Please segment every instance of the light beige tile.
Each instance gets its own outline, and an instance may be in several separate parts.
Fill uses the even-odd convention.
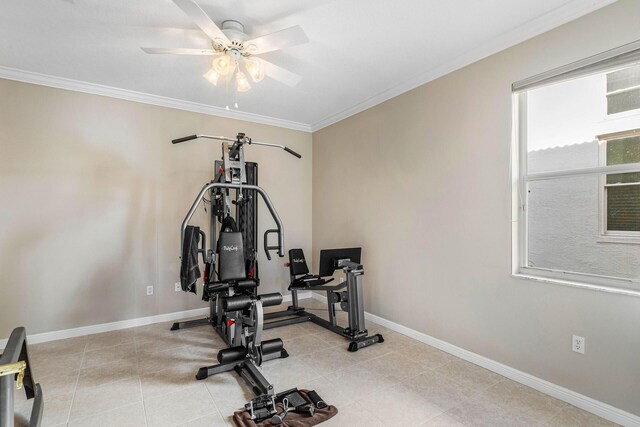
[[[215,375],[207,378],[204,382],[210,394],[214,400],[220,412],[224,416],[231,416],[237,410],[243,407],[249,400],[253,399],[254,395],[249,386],[233,371]]]
[[[139,339],[139,337],[135,336],[134,340],[137,352],[143,352],[152,353],[181,347],[186,345],[185,341],[177,334],[173,335],[163,333],[155,336],[146,335]]]
[[[31,368],[35,378],[38,380],[42,377],[54,374],[70,374],[77,373],[80,369],[83,358],[83,353],[78,353],[53,357],[40,353],[30,354]]]
[[[544,425],[551,427],[577,427],[586,426],[601,427],[616,426],[616,424],[585,411],[571,405],[567,405],[567,407],[562,410],[553,418],[547,423]]]
[[[425,344],[417,342],[413,345],[408,346],[400,351],[402,354],[431,369],[437,368],[454,360],[454,357],[445,352]]]
[[[443,412],[437,405],[432,403],[427,397],[417,393],[404,384],[398,384],[388,388],[379,390],[357,401],[361,406],[372,413],[386,425],[417,425],[425,421],[438,415]]]
[[[210,414],[187,422],[179,425],[181,427],[226,427],[227,425],[224,418],[218,411]]]
[[[313,325],[314,329],[311,333],[316,337],[325,342],[332,348],[338,348],[346,352],[350,342],[350,340],[340,335],[316,325]]]
[[[505,378],[481,367],[471,363],[456,358],[455,360],[445,365],[439,367],[435,370],[461,384],[480,390],[486,389],[499,382],[505,380]]]
[[[422,427],[465,427],[464,425],[457,421],[453,418],[445,413],[443,413],[431,419],[420,425]]]
[[[151,372],[147,374],[140,375],[143,397],[146,399],[156,396],[176,391],[197,384],[198,382],[195,377],[196,371],[189,366],[176,365],[160,371]]]
[[[49,397],[43,392],[44,400],[43,414],[41,427],[45,427],[61,425],[66,425],[68,419],[74,393]],[[33,406],[33,399],[15,406],[14,409],[16,416],[16,426],[29,426],[28,421],[31,415],[31,411]]]
[[[155,350],[146,346],[144,350],[137,350],[138,371],[140,375],[164,370],[168,368],[177,366],[192,360],[188,348],[183,346],[184,347],[179,347],[164,349],[164,348]]]
[[[443,412],[444,412],[472,398],[478,394],[476,390],[470,387],[462,385],[439,373],[432,371],[427,371],[419,375],[406,379],[403,384],[415,394],[424,398],[429,404]]]
[[[122,427],[144,427],[146,423],[144,408],[142,401],[132,404],[102,412],[86,417],[71,421],[68,425],[70,427],[109,427],[113,426]]]
[[[208,343],[210,344],[192,345],[185,346],[185,349],[188,353],[188,360],[185,360],[183,363],[190,366],[196,371],[201,367],[205,366],[209,366],[217,363],[217,356],[219,351],[228,347],[227,345],[215,343]]]
[[[426,366],[400,353],[392,352],[385,355],[367,361],[360,364],[363,366],[369,371],[371,375],[379,375],[381,374],[393,378],[399,381],[416,376],[428,369]]]
[[[365,396],[378,390],[398,384],[398,380],[384,375],[372,375],[370,371],[365,368],[363,363],[359,363],[348,368],[340,370],[324,375],[339,391],[355,400],[364,398]]]
[[[285,349],[286,347],[287,340],[298,337],[303,336],[308,333],[306,327],[299,324],[289,325],[289,326],[270,329],[264,331],[263,336],[263,340],[268,340],[276,338],[282,339],[285,343]]]
[[[355,401],[355,397],[347,394],[338,387],[333,384],[325,377],[321,377],[299,384],[298,388],[302,390],[315,390],[318,394],[327,404],[335,406],[339,408],[351,402]]]
[[[317,351],[317,352],[300,356],[300,359],[315,369],[315,370],[324,375],[341,369],[345,369],[358,363],[358,360],[355,358],[346,350],[336,347]]]
[[[145,399],[145,408],[148,427],[173,426],[208,415],[217,410],[214,402],[204,384],[200,383],[193,386],[163,395]]]
[[[334,417],[323,423],[323,426],[330,427],[330,426],[341,427],[347,426],[352,427],[381,427],[385,425],[374,415],[379,411],[379,407],[374,411],[357,403],[353,403],[338,409],[338,413]],[[394,425],[402,425],[400,424],[391,424]]]
[[[85,352],[81,367],[84,368],[94,367],[119,361],[125,363],[136,363],[136,348],[134,342],[107,347],[101,349]]]
[[[165,322],[161,323],[153,324],[132,328],[134,335],[134,341],[139,342],[154,340],[160,338],[166,338],[174,336],[178,336],[177,331],[171,331],[170,329],[173,323],[174,322]]]
[[[334,347],[335,345],[326,342],[311,334],[307,334],[302,336],[290,339],[286,342],[286,349],[291,356],[300,356],[317,353]]]
[[[75,391],[79,373],[79,371],[75,372],[66,372],[54,373],[36,378],[36,381],[42,386],[43,393],[50,397],[72,393]]]
[[[536,422],[546,422],[550,420],[564,408],[568,406],[566,403],[528,387],[510,380],[505,380],[491,387],[482,393],[488,398],[493,397],[497,401],[509,407],[509,410],[519,413],[521,418],[526,419],[536,420]]]
[[[298,384],[304,382],[320,377],[322,375],[313,366],[306,363],[300,358],[292,357],[265,362],[262,366],[263,375],[274,385],[275,389],[280,391],[292,388]]]
[[[419,341],[397,332],[389,331],[384,334],[383,337],[385,342],[388,346],[392,347],[394,351],[404,351],[406,347],[412,346],[419,342]]]
[[[88,368],[81,369],[78,379],[77,386],[78,390],[95,387],[114,382],[131,378],[137,378],[138,368],[135,358],[129,358]]]
[[[82,337],[77,337],[61,340],[52,341],[44,343],[29,345],[29,354],[32,354],[37,357],[43,356],[44,357],[53,357],[64,356],[72,354],[82,353],[84,351],[86,344],[86,336],[80,336]]]
[[[70,420],[75,420],[109,410],[142,401],[142,396],[140,384],[140,380],[136,377],[100,386],[77,390],[74,399],[71,411]]]
[[[134,335],[133,329],[124,329],[96,334],[88,335],[85,351],[92,351],[123,344],[133,343]]]

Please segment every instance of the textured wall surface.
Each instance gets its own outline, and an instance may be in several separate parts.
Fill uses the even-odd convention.
[[[13,327],[22,325],[32,334],[204,307],[199,295],[176,293],[173,288],[179,274],[179,231],[181,222],[200,189],[212,177],[212,162],[221,156],[220,145],[206,139],[173,146],[170,139],[196,133],[234,136],[240,130],[259,140],[285,144],[304,156],[299,160],[281,150],[252,146],[246,148],[246,160],[259,162],[260,184],[269,194],[284,223],[287,247],[311,248],[311,134],[97,96],[8,81],[0,80],[0,291],[0,338],[7,338]],[[287,290],[288,273],[279,257],[269,263],[261,251],[259,257],[263,291]],[[265,207],[261,204],[261,231],[273,225]],[[194,221],[206,224],[202,207]],[[148,285],[155,285],[155,294],[147,297],[145,290]]]
[[[600,235],[600,204],[602,184],[598,175],[592,175],[538,181],[530,183],[528,196],[529,206],[528,214],[529,226],[528,248],[529,252],[529,266],[600,275],[634,279],[640,279],[640,245],[636,244],[605,242]],[[529,164],[536,164],[541,170],[557,170],[561,167],[568,169],[598,165],[598,141],[529,152]]]
[[[511,278],[511,210],[510,147],[512,135],[512,82],[639,39],[640,1],[622,0],[612,5],[420,87],[313,134],[313,239],[314,255],[322,248],[362,245],[365,270],[366,310],[375,314],[640,416],[640,298]],[[586,355],[571,352],[571,334],[586,336]]]

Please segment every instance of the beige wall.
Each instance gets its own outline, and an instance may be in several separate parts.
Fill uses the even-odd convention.
[[[211,179],[213,160],[221,156],[220,146],[205,139],[174,146],[169,142],[173,138],[195,133],[230,135],[243,131],[259,140],[283,143],[304,156],[300,161],[281,150],[253,146],[246,148],[246,158],[260,164],[260,184],[269,194],[285,225],[287,248],[299,246],[311,251],[311,135],[307,133],[108,98],[4,80],[0,80],[0,297],[0,338],[7,338],[12,328],[21,325],[31,334],[205,307],[199,296],[173,291],[179,272],[179,228],[185,214],[204,183]],[[269,263],[260,252],[262,291],[286,290],[289,274],[278,257]],[[265,206],[261,204],[262,230],[271,225]],[[155,285],[155,296],[146,296],[146,285]]]
[[[511,139],[511,83],[518,80],[640,38],[640,1],[625,0],[450,74],[313,134],[313,253],[324,247],[363,245],[367,311],[638,415],[640,410],[640,299],[510,278],[511,245],[509,156]],[[580,355],[569,350],[573,333],[586,337],[586,355]]]

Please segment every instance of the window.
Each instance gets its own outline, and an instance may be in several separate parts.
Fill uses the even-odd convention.
[[[513,273],[519,276],[640,296],[640,65],[640,41],[513,84],[515,137],[513,152],[516,161],[512,162],[514,218]],[[610,116],[620,112],[624,115]]]
[[[640,236],[640,173],[625,173],[607,174],[604,178],[602,198],[603,204],[603,225],[602,230],[604,235]],[[630,131],[598,136],[598,140],[602,141],[603,164],[607,166],[640,163],[640,129]]]
[[[640,66],[635,66],[624,69],[615,71],[607,74],[607,114],[614,114],[640,108]]]

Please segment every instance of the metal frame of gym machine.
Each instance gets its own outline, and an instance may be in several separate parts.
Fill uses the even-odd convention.
[[[348,351],[354,352],[361,348],[384,342],[382,334],[369,335],[365,325],[363,290],[362,278],[364,274],[364,267],[360,264],[359,253],[357,259],[352,260],[353,254],[346,253],[350,250],[321,250],[320,255],[320,265],[327,264],[331,271],[342,269],[345,274],[345,280],[337,285],[329,286],[325,284],[300,288],[290,287],[292,298],[292,305],[283,311],[268,313],[264,314],[265,320],[275,319],[283,317],[288,318],[265,323],[264,330],[310,321],[350,340]],[[299,307],[298,291],[326,292],[328,316],[330,320],[326,320],[313,313],[306,311],[304,307]],[[343,328],[337,324],[335,304],[341,303],[341,308],[348,313],[348,328]],[[335,258],[329,255],[339,255]],[[324,275],[329,272],[319,272]],[[293,275],[291,281],[292,285],[294,281]],[[329,259],[322,259],[327,255]]]

